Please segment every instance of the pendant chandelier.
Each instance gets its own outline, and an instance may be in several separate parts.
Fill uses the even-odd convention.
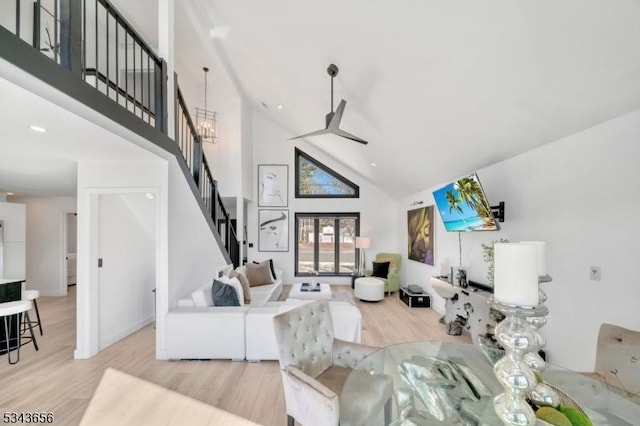
[[[204,76],[204,108],[200,108],[196,107],[196,125],[198,134],[203,142],[215,144],[216,136],[216,112],[210,111],[207,108],[207,73],[209,72],[209,68],[203,66]]]

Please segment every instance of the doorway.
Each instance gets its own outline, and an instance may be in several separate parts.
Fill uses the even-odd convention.
[[[156,279],[156,202],[145,193],[131,193],[127,194],[99,194],[98,247],[97,279],[98,289],[98,349],[101,350],[150,323],[154,320],[155,299],[153,291]]]

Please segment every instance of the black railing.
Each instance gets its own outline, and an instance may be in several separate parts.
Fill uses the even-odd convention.
[[[35,0],[32,7],[25,7],[25,0],[2,0],[0,24],[42,53],[68,70],[81,76],[85,81],[148,124],[166,133],[166,63],[160,59],[116,9],[106,0],[61,1],[57,0]],[[15,14],[15,21],[11,14],[12,8]]]
[[[163,118],[166,81],[166,68],[163,62],[110,3],[105,0],[84,0],[82,11],[82,40],[83,76],[87,82],[150,125],[163,131],[165,125]]]
[[[210,216],[234,265],[239,267],[240,261],[239,244],[232,220],[224,206],[218,190],[217,183],[214,179],[207,161],[203,153],[201,137],[197,134],[195,125],[191,117],[181,92],[176,83],[176,142],[179,146],[188,167],[199,189],[206,211]]]
[[[150,125],[166,134],[167,88],[166,63],[154,53],[133,28],[107,0],[83,0],[79,2],[62,2],[58,0],[34,0],[33,7],[25,8],[22,0],[4,0],[1,11],[0,24],[66,69],[76,74],[105,95]],[[175,140],[198,187],[207,212],[210,216],[234,265],[239,266],[239,245],[232,221],[222,202],[217,186],[202,150],[202,144],[181,93],[176,83],[175,103],[176,107]],[[11,18],[11,6],[15,11],[15,22]],[[32,28],[25,28],[25,22],[31,22]]]

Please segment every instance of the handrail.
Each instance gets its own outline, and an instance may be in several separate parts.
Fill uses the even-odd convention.
[[[191,117],[178,84],[176,82],[176,141],[198,188],[206,210],[213,222],[234,265],[239,267],[239,244],[236,233],[230,217],[223,204],[218,190],[217,183],[214,179],[208,162],[203,152],[201,138],[197,133],[196,127]]]
[[[60,0],[53,0],[53,10],[44,10],[40,0],[35,0],[33,4],[32,40],[23,39],[64,68],[70,71],[151,126],[166,133],[166,86],[166,63],[159,57],[109,1],[105,0],[84,0],[70,3],[67,8],[60,8]],[[233,263],[239,265],[239,245],[232,221],[222,202],[217,185],[202,149],[202,143],[181,92],[176,82],[175,104],[176,108],[176,126],[175,141],[199,190],[206,212],[210,217]],[[15,7],[16,20],[13,32],[18,38],[22,38],[20,24],[24,22],[21,12],[21,0],[16,0]],[[46,49],[40,49],[42,24],[47,34]],[[44,23],[40,22],[42,13],[51,18]]]

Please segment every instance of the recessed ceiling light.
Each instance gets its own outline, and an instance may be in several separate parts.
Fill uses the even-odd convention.
[[[156,196],[152,193],[146,193],[145,196],[147,199],[154,199],[155,197]]]
[[[282,110],[284,108],[283,105],[277,105],[277,109]]]
[[[39,133],[46,133],[47,131],[47,129],[43,127],[36,125],[30,125],[29,128],[33,131]]]
[[[372,167],[377,167],[377,164],[373,162],[371,164]]]

